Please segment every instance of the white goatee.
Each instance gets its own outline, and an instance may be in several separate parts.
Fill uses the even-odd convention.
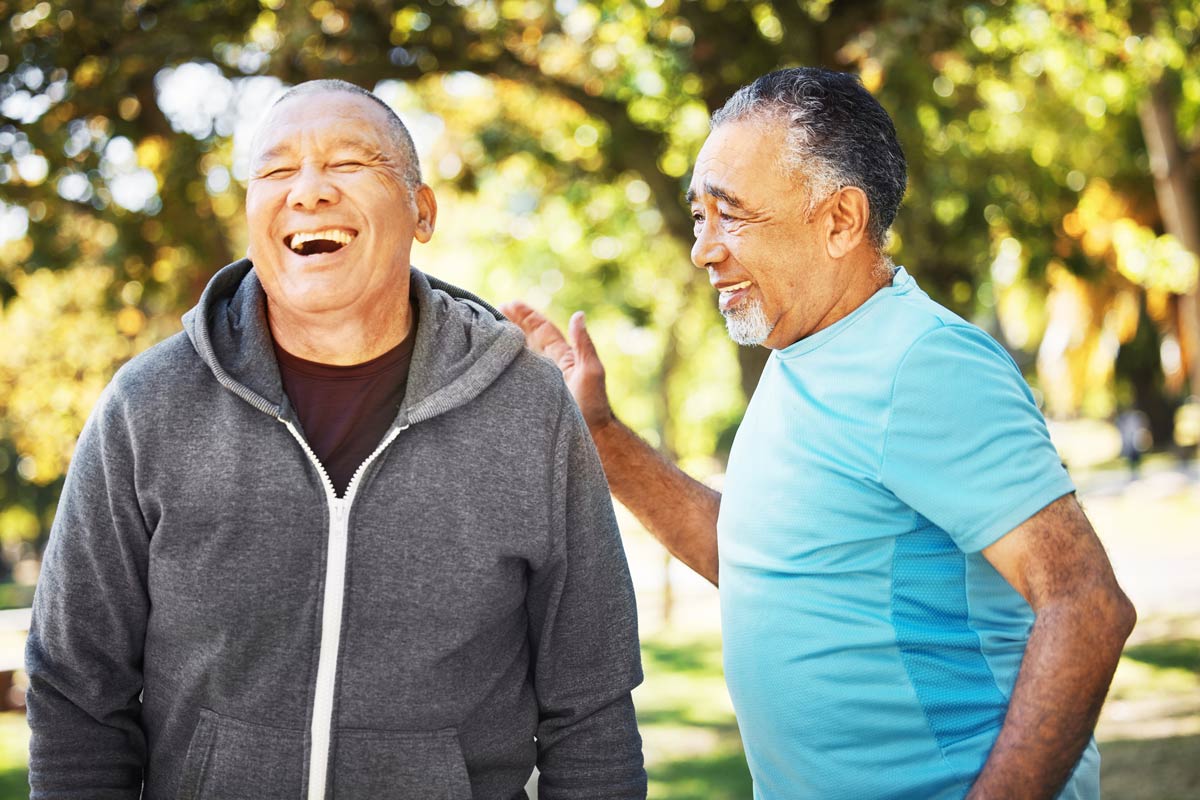
[[[728,335],[739,345],[756,346],[762,344],[771,333],[774,326],[767,317],[760,301],[754,298],[735,307],[722,312],[725,318]]]

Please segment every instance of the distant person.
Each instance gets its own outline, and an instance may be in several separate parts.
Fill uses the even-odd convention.
[[[692,261],[707,274],[732,337],[741,344],[769,346],[773,351],[732,446],[723,495],[687,477],[615,419],[606,398],[604,372],[580,315],[571,320],[572,347],[544,317],[518,302],[507,309],[534,345],[557,361],[582,408],[616,496],[682,561],[720,587],[725,669],[758,799],[1098,798],[1098,757],[1091,733],[1135,614],[1078,502],[1025,381],[1000,344],[928,298],[907,270],[893,267],[882,249],[906,185],[905,161],[890,117],[853,76],[800,67],[771,73],[738,91],[715,115],[687,191],[696,227]]]
[[[579,412],[555,368],[525,349],[522,334],[481,301],[410,268],[410,246],[433,235],[437,203],[421,176],[410,136],[395,114],[367,91],[339,81],[315,81],[292,88],[273,106],[255,140],[246,202],[251,256],[217,272],[180,333],[125,365],[107,389],[80,437],[46,552],[27,649],[30,777],[33,798],[518,798],[536,763],[542,798],[644,798],[646,780],[630,691],[641,679],[634,598],[603,472]]]
[[[1120,437],[1120,455],[1127,463],[1131,478],[1138,478],[1140,471],[1140,465],[1144,451],[1148,449],[1151,443],[1151,434],[1147,415],[1142,411],[1135,409],[1128,409],[1117,415],[1116,424]]]

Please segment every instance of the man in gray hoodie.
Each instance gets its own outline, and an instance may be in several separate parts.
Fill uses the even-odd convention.
[[[421,180],[411,140],[398,118],[377,98],[348,83],[322,81],[296,86],[272,108],[254,144],[247,205],[251,257],[218,271],[180,333],[128,363],[107,388],[81,435],[44,560],[27,650],[33,798],[517,798],[536,763],[540,798],[644,798],[645,776],[630,692],[641,680],[633,594],[604,476],[582,419],[554,366],[525,349],[521,333],[481,301],[410,268],[411,241],[428,242],[436,220],[436,200]]]

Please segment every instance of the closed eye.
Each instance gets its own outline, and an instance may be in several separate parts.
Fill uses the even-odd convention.
[[[331,169],[346,170],[352,170],[361,168],[366,165],[359,161],[348,160],[346,161],[341,161],[331,164]]]
[[[735,221],[741,219],[736,209],[731,209],[723,203],[716,204],[716,210],[719,217],[722,221]]]

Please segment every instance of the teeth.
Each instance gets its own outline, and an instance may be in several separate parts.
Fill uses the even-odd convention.
[[[347,245],[353,240],[354,235],[347,231],[339,229],[327,229],[309,232],[300,232],[292,235],[288,246],[295,251],[299,252],[303,245],[311,241],[324,240],[336,242],[342,245]]]
[[[730,293],[752,285],[752,281],[744,281],[739,283],[726,286],[719,289],[720,293]]]

